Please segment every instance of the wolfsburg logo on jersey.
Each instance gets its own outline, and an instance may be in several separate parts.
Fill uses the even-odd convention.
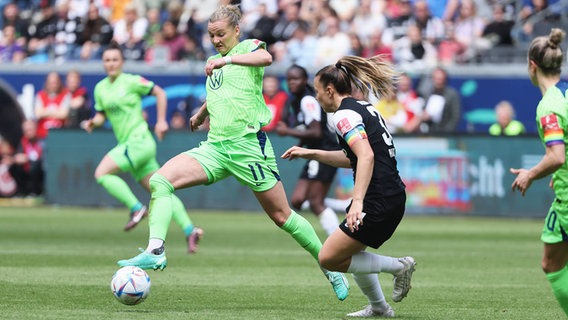
[[[222,84],[223,80],[223,70],[221,69],[217,69],[219,70],[214,70],[213,74],[210,77],[209,82],[209,86],[212,90],[216,90],[220,88]]]

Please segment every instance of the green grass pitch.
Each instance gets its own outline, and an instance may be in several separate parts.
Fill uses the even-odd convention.
[[[206,231],[197,254],[188,256],[183,235],[177,225],[172,224],[167,243],[168,266],[164,272],[149,270],[152,283],[151,293],[146,301],[136,306],[121,305],[112,296],[109,285],[113,273],[118,269],[115,261],[137,255],[137,248],[147,246],[147,220],[129,233],[121,231],[127,217],[126,211],[114,209],[60,208],[47,206],[27,208],[0,207],[0,319],[255,319],[346,319],[345,315],[366,305],[366,300],[350,276],[351,294],[344,302],[337,301],[331,288],[309,254],[300,248],[285,232],[281,231],[262,213],[192,211],[191,218]],[[542,220],[407,216],[391,240],[376,252],[392,256],[413,255],[418,263],[413,279],[413,289],[401,303],[393,303],[390,297],[392,290],[392,276],[380,274],[383,290],[399,319],[565,319],[539,266],[542,248],[539,238]],[[324,234],[312,214],[304,214],[323,238]]]

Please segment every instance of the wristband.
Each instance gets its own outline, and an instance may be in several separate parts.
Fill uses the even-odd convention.
[[[223,57],[223,59],[224,60],[226,65],[228,65],[232,64],[232,60],[231,57],[227,56]]]

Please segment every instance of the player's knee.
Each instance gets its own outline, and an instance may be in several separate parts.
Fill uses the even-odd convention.
[[[541,267],[542,269],[545,274],[558,271],[565,267],[565,265],[563,265],[557,261],[554,260],[544,256],[541,262]]]
[[[175,191],[171,183],[163,176],[157,173],[154,173],[149,180],[149,184],[150,190],[153,194],[171,194]]]
[[[338,266],[333,256],[327,252],[328,251],[321,249],[318,255],[318,259],[320,266],[330,271],[337,271]]]
[[[304,199],[299,198],[295,198],[293,197],[290,202],[292,207],[296,210],[301,210],[303,205]]]
[[[96,181],[99,185],[104,185],[105,181],[108,179],[109,175],[107,174],[97,174],[97,172],[95,172],[94,177]]]

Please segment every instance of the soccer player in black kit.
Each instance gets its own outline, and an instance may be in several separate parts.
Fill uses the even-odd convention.
[[[332,122],[340,144],[343,150],[333,151],[308,149],[295,146],[287,150],[281,157],[287,159],[303,158],[316,160],[337,167],[351,167],[354,171],[354,182],[353,199],[347,210],[346,218],[325,242],[319,254],[319,261],[322,267],[331,270],[352,273],[356,282],[369,301],[369,305],[362,310],[347,314],[348,317],[395,317],[394,311],[386,301],[378,279],[378,273],[385,272],[393,275],[394,287],[392,295],[393,302],[400,302],[408,293],[411,287],[410,282],[416,263],[411,256],[399,258],[379,255],[365,251],[367,247],[378,248],[393,235],[404,214],[406,197],[405,186],[398,172],[393,139],[386,127],[384,120],[374,106],[367,101],[356,99],[353,95],[366,97],[371,93],[378,97],[388,96],[394,89],[394,84],[398,74],[390,64],[377,57],[366,59],[354,56],[345,56],[334,65],[327,66],[317,72],[314,81],[316,98],[325,112],[333,113]]]
[[[340,150],[335,134],[328,128],[328,117],[315,98],[315,91],[308,83],[308,74],[305,68],[298,65],[293,65],[286,71],[286,77],[289,95],[283,120],[277,123],[275,130],[280,136],[290,136],[300,139],[298,145],[310,149],[333,150]],[[339,221],[336,212],[324,204],[325,198],[333,182],[337,168],[314,160],[308,160],[303,167],[291,198],[291,204],[295,209],[300,210],[304,202],[308,200],[310,209],[318,218],[323,229],[329,235],[337,228]]]

